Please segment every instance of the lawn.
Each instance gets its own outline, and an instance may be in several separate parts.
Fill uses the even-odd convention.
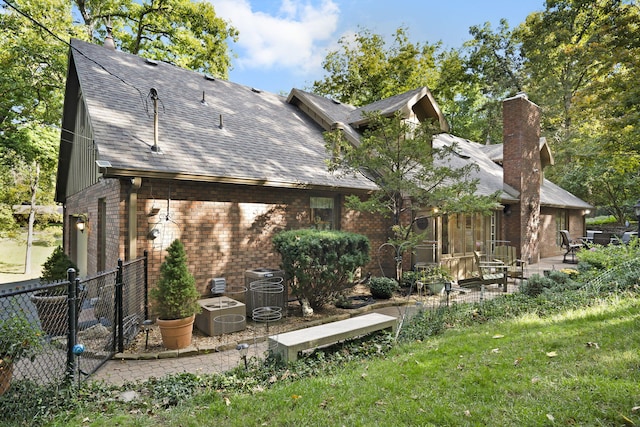
[[[635,294],[608,297],[588,308],[569,311],[545,318],[529,315],[506,321],[495,321],[468,327],[447,330],[443,334],[424,341],[400,345],[384,356],[348,363],[334,372],[295,380],[274,378],[270,387],[256,387],[246,392],[226,392],[215,387],[181,400],[177,406],[167,409],[144,400],[128,404],[109,402],[85,402],[70,414],[60,414],[51,425],[106,426],[146,426],[169,425],[194,426],[224,425],[233,426],[367,426],[372,425],[468,426],[483,425],[521,426],[568,425],[591,426],[640,425],[640,354],[639,350],[640,298]]]
[[[39,277],[41,270],[43,264],[57,246],[61,244],[62,229],[61,226],[52,226],[34,233],[34,243],[32,247],[32,256],[31,263],[32,271],[30,275],[24,275],[24,267],[26,248],[26,232],[22,233],[17,239],[0,239],[0,283],[5,283],[30,279]]]

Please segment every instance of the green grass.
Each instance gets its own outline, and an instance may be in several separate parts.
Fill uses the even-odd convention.
[[[164,409],[161,404],[141,401],[131,405],[112,401],[85,402],[72,414],[62,414],[50,425],[119,426],[150,426],[169,425],[192,426],[224,425],[233,426],[360,426],[379,425],[442,426],[476,426],[483,425],[516,426],[570,425],[591,426],[640,425],[640,411],[633,409],[640,405],[640,359],[638,331],[640,327],[640,299],[636,294],[623,297],[612,297],[588,308],[574,310],[545,318],[527,314],[510,321],[490,322],[469,327],[448,330],[435,338],[398,346],[384,357],[349,363],[331,373],[290,381],[274,380],[273,386],[242,393],[224,392],[218,387],[182,400],[177,406]]]
[[[32,257],[31,261],[32,273],[28,277],[24,275],[24,266],[26,250],[26,232],[20,234],[19,239],[0,239],[0,283],[22,280],[39,277],[42,265],[57,246],[61,244],[61,226],[52,226],[34,233],[34,242],[32,248]]]

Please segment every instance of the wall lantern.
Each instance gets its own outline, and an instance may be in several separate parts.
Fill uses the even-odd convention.
[[[83,233],[86,228],[88,224],[87,224],[89,220],[88,216],[85,214],[79,214],[78,216],[77,214],[76,224],[75,224],[78,231],[82,232]]]
[[[152,240],[153,240],[160,236],[161,233],[159,229],[157,228],[153,228],[148,234],[148,238]]]

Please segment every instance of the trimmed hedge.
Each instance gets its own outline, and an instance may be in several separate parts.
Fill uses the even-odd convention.
[[[339,293],[352,285],[355,271],[369,262],[370,244],[368,238],[360,234],[338,231],[323,231],[307,229],[283,231],[274,236],[273,243],[275,248],[280,254],[282,258],[282,268],[285,272],[290,288],[295,296],[302,301],[306,299],[312,309],[318,309],[331,302],[337,297]]]

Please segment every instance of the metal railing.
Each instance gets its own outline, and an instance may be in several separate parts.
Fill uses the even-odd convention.
[[[67,280],[51,284],[34,284],[18,290],[0,293],[0,322],[18,316],[24,318],[32,328],[41,334],[40,346],[34,358],[22,358],[13,363],[13,380],[28,380],[41,384],[49,384],[85,380],[117,352],[122,352],[138,332],[148,314],[147,301],[147,257],[143,257],[126,263],[119,261],[116,269],[81,279],[75,277],[76,271],[69,269]],[[0,340],[10,340],[12,337],[0,337]]]

